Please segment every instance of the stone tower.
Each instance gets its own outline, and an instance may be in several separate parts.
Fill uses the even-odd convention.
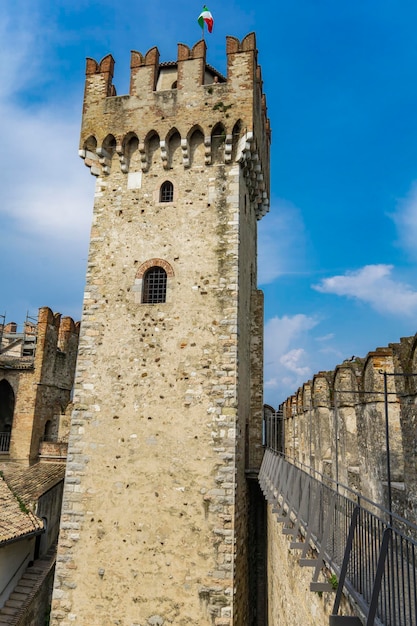
[[[270,131],[254,33],[241,41],[227,36],[227,78],[206,63],[206,45],[202,39],[191,49],[179,43],[177,62],[159,63],[159,51],[154,47],[144,55],[132,51],[130,95],[117,96],[112,82],[114,62],[110,55],[101,61],[87,60],[80,154],[97,180],[75,390],[75,394],[51,624],[85,626],[252,625],[251,610],[259,589],[251,562],[256,558],[256,509],[251,481],[261,463],[263,299],[256,285],[257,221],[268,211]]]

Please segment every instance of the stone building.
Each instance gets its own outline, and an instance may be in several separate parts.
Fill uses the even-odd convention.
[[[79,325],[70,318],[55,314],[46,306],[39,310],[38,320],[27,320],[22,331],[18,332],[18,326],[13,322],[0,326],[0,462],[12,461],[27,465],[31,465],[47,454],[47,446],[42,446],[43,440],[56,441],[64,438],[64,431],[69,427],[65,425],[65,413],[70,401],[73,384],[78,345]],[[60,449],[56,449],[52,456],[61,456]]]
[[[0,607],[0,623],[16,626],[43,626],[49,607],[61,508],[68,432],[68,421],[65,414],[70,402],[74,378],[78,344],[79,324],[75,324],[71,318],[64,318],[45,307],[40,309],[37,321],[28,319],[21,330],[14,322],[0,325]]]
[[[226,626],[251,624],[251,613],[264,611],[262,556],[263,520],[256,477],[262,458],[262,367],[263,295],[257,288],[257,221],[268,211],[270,131],[254,33],[240,41],[227,36],[227,77],[206,63],[206,42],[200,41],[191,49],[179,43],[177,62],[160,63],[158,49],[132,53],[130,95],[117,96],[112,82],[114,61],[110,55],[99,62],[87,59],[80,153],[97,179],[80,343],[51,624],[89,626],[187,624]]]

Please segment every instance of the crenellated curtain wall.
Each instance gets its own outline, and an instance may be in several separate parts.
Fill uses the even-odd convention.
[[[334,371],[319,372],[281,405],[277,414],[279,441],[279,448],[290,457],[341,483],[357,490],[369,498],[388,507],[389,503],[388,477],[390,477],[393,510],[406,518],[415,520],[417,509],[417,438],[416,428],[417,372],[416,335],[384,348],[378,348],[363,358],[352,357],[336,367]],[[388,458],[386,441],[387,425],[388,429]]]

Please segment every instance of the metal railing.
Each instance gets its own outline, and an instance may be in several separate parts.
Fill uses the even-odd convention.
[[[284,523],[283,532],[291,537],[290,548],[301,550],[300,566],[308,566],[314,568],[310,591],[328,591],[337,587],[334,605],[330,621],[330,626],[355,625],[378,626],[416,626],[417,620],[417,527],[352,490],[298,463],[292,462],[273,450],[267,448],[259,475],[260,485],[278,520]],[[347,592],[358,608],[358,617],[340,616],[339,613],[343,591]],[[323,579],[322,572],[327,572],[328,581]],[[312,547],[316,557],[310,558]]]
[[[3,452],[8,452],[10,447],[10,445],[11,433],[9,432],[4,433],[0,432],[0,453]]]

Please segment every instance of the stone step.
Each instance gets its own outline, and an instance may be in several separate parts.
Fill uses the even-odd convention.
[[[27,595],[26,593],[19,593],[15,591],[13,591],[11,595],[9,597],[10,600],[20,601],[24,601],[26,599]]]
[[[6,607],[4,606],[1,610],[1,614],[5,616],[16,616],[19,612],[20,611],[16,608]]]
[[[25,578],[23,575],[20,579],[18,584],[23,587],[32,587],[36,580],[39,579],[39,576],[35,576],[30,578]]]
[[[32,567],[28,570],[27,571],[28,574],[37,576],[43,572],[45,568],[46,567],[37,566],[33,566],[35,567]],[[23,575],[25,575],[24,573]]]
[[[19,580],[16,586],[3,606],[0,610],[0,626],[14,624],[16,619],[19,619],[19,616],[35,592],[38,582],[41,582],[50,568],[54,554],[52,550],[51,553],[41,560],[36,561],[36,565],[27,568]]]
[[[23,600],[18,600],[8,599],[5,603],[4,605],[5,607],[16,608],[18,609],[22,607],[24,604]]]
[[[18,584],[24,586],[31,586],[37,578],[38,580],[40,575],[38,575],[30,578],[25,578],[22,576],[19,581]]]
[[[18,593],[27,594],[33,589],[33,585],[22,585],[20,581],[19,580],[19,584],[15,587],[14,591]]]
[[[35,580],[38,578],[38,574],[26,571],[22,576],[22,579],[27,580]]]

